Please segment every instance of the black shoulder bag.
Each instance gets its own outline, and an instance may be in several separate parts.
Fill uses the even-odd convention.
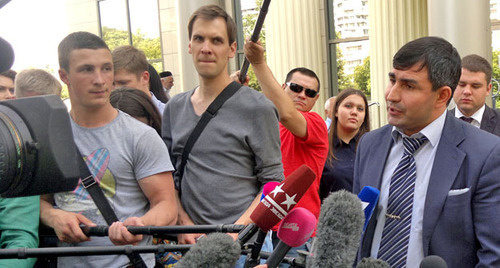
[[[242,85],[234,81],[233,81],[223,90],[209,106],[203,114],[197,124],[188,138],[182,153],[182,158],[181,163],[177,171],[180,174],[179,179],[178,187],[179,195],[181,192],[181,183],[184,171],[185,166],[190,152],[194,144],[197,140],[204,129],[210,120],[215,117],[218,110],[224,103],[227,100],[235,93],[237,92]]]

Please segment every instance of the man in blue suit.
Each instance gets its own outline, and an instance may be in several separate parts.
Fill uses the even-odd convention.
[[[389,125],[365,134],[360,141],[355,162],[354,192],[358,193],[364,186],[372,186],[380,189],[381,193],[378,206],[362,239],[359,258],[370,256],[386,260],[394,267],[418,267],[422,259],[429,255],[437,255],[443,258],[450,267],[500,267],[500,180],[500,138],[455,118],[446,109],[461,76],[461,59],[455,48],[446,40],[436,37],[424,37],[407,43],[393,57],[393,69],[389,74],[390,82],[386,90],[386,99]],[[418,137],[418,144],[424,143],[414,152],[408,149],[409,139],[414,146],[417,142]],[[401,165],[404,159],[408,160],[408,165]],[[412,177],[414,182],[404,181]]]
[[[458,118],[470,123],[474,126],[491,133],[500,136],[500,111],[489,107],[485,102],[486,98],[492,91],[492,85],[491,80],[492,72],[492,68],[489,62],[481,56],[475,54],[471,54],[462,58],[462,75],[453,96],[457,109],[452,109],[452,113]]]

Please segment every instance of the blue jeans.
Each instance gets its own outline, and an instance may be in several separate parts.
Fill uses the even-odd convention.
[[[271,237],[271,231],[269,231],[263,244],[262,247],[261,251],[268,252],[272,252],[273,250],[273,245]],[[235,268],[243,268],[245,264],[246,256],[247,255],[242,255],[237,262],[235,266]],[[266,262],[266,259],[261,259],[260,263],[263,264]]]

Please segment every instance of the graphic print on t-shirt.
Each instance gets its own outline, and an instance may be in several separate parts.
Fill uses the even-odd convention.
[[[116,192],[116,182],[112,174],[107,167],[108,167],[110,155],[108,150],[104,148],[101,148],[94,151],[86,157],[84,159],[92,175],[94,175],[95,179],[100,186],[104,193],[106,197],[110,198],[114,196]],[[77,200],[90,200],[91,198],[89,194],[80,181],[74,192]]]

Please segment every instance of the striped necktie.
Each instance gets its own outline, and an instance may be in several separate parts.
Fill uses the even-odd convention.
[[[427,139],[426,137],[418,138],[413,138],[403,137],[404,152],[403,156],[395,170],[391,178],[389,196],[386,215],[386,219],[382,235],[378,258],[387,261],[393,267],[405,267],[410,233],[414,190],[416,175],[416,166],[413,154]]]
[[[473,118],[471,117],[467,117],[464,116],[460,117],[460,119],[470,124],[473,120]]]

